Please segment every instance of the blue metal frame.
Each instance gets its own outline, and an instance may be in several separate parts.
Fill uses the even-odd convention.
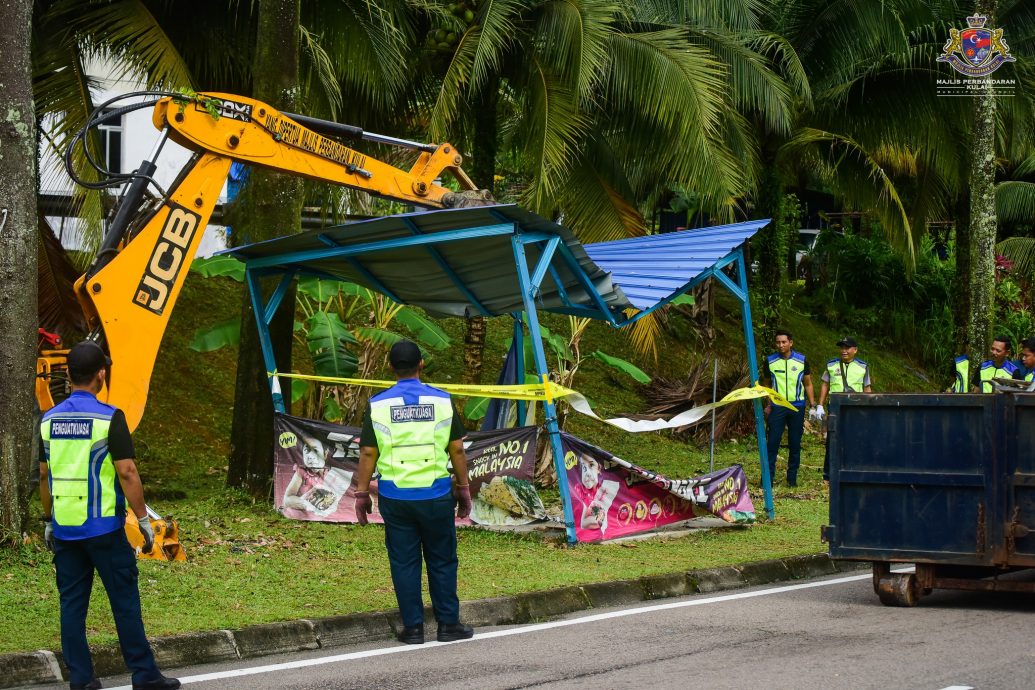
[[[752,318],[747,281],[747,275],[742,245],[735,251],[739,291],[733,291],[740,299],[742,307],[742,319],[747,349],[750,381],[754,384],[758,383],[759,376],[755,343],[752,324]],[[756,398],[753,402],[764,496],[765,507],[767,515],[770,520],[774,518],[774,509],[771,478],[769,468],[765,425],[761,399]],[[720,280],[728,281],[728,277],[720,273]]]
[[[513,345],[515,349],[515,384],[522,386],[525,382],[524,339],[522,315],[520,311],[512,313],[513,323]],[[516,408],[517,410],[517,426],[523,426],[526,415],[526,402],[518,399]]]
[[[297,265],[302,262],[333,258],[344,258],[373,285],[395,301],[400,301],[353,257],[363,254],[419,246],[426,247],[442,270],[483,315],[492,315],[474,296],[433,245],[479,238],[510,235],[537,373],[542,381],[548,376],[548,368],[535,302],[547,273],[551,276],[566,307],[554,311],[603,320],[615,327],[628,325],[654,311],[709,278],[714,278],[730,291],[741,303],[749,372],[752,383],[758,383],[758,374],[743,245],[691,280],[679,291],[656,305],[628,317],[611,310],[569,248],[557,235],[540,232],[522,232],[519,226],[501,217],[501,224],[424,234],[411,223],[406,223],[415,236],[343,246],[324,238],[327,248],[252,259],[246,262],[246,279],[258,328],[260,344],[267,371],[274,372],[276,366],[269,331],[269,325],[286,292],[291,280],[300,273],[338,279],[324,271]],[[572,544],[577,543],[571,497],[568,487],[555,405],[549,400],[543,406],[563,506],[567,540]],[[764,419],[761,400],[753,401],[766,512],[771,520],[774,516],[771,478],[769,472]],[[573,304],[553,260],[558,256],[593,302],[596,309]],[[517,384],[524,383],[525,372],[522,313],[514,312],[514,337],[516,349]],[[281,279],[268,304],[264,305],[259,279],[280,274]],[[542,243],[540,255],[533,271],[529,270],[526,245]],[[283,412],[286,408],[278,384],[271,375],[270,382],[276,410]],[[734,263],[738,271],[736,283],[723,270]],[[519,400],[517,407],[519,420],[524,423],[526,404]]]
[[[549,373],[534,300],[540,284],[534,282],[529,273],[525,251],[526,240],[516,225],[512,240],[512,246],[518,273],[521,293],[527,316],[536,367],[541,381],[547,382]],[[545,425],[548,432],[563,508],[567,540],[569,544],[577,544],[571,498],[566,479],[567,475],[555,406],[549,398],[543,401]],[[545,275],[545,270],[536,272],[540,279]]]

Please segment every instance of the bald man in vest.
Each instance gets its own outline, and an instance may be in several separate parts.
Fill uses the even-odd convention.
[[[357,474],[356,511],[358,522],[364,526],[373,507],[368,487],[376,467],[378,474],[378,507],[383,520],[391,574],[403,625],[396,638],[407,644],[424,644],[423,605],[421,590],[422,555],[426,563],[431,601],[438,626],[437,640],[444,643],[473,637],[474,629],[460,622],[457,589],[458,562],[455,517],[465,518],[471,513],[471,500],[467,462],[462,440],[465,432],[448,393],[420,382],[424,362],[417,344],[405,340],[392,345],[388,361],[397,378],[396,385],[370,398],[361,433],[359,468]]]
[[[40,462],[40,493],[47,546],[53,551],[60,602],[62,652],[68,668],[71,690],[93,690],[103,687],[95,675],[86,635],[86,620],[95,570],[100,576],[110,603],[124,660],[131,673],[133,690],[176,690],[181,681],[160,674],[142,624],[136,553],[129,543],[124,529],[127,503],[136,515],[144,542],[143,551],[150,552],[155,538],[146,509],[141,481],[135,466],[135,453],[124,412],[99,401],[96,396],[104,390],[111,362],[99,345],[91,341],[83,341],[68,351],[67,370],[73,388],[70,397],[45,413],[40,428],[43,455]]]

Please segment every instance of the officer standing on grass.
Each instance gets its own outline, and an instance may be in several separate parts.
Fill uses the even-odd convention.
[[[824,406],[830,393],[845,393],[872,392],[870,369],[866,362],[857,358],[858,344],[853,337],[844,337],[835,344],[841,349],[841,356],[828,361],[823,375],[818,410],[820,420],[826,417]],[[823,481],[829,481],[829,438],[825,454],[823,473]]]
[[[136,554],[127,539],[124,527],[127,502],[137,517],[146,553],[152,550],[154,538],[134,460],[135,454],[124,412],[99,401],[96,396],[104,389],[112,362],[95,342],[85,341],[74,346],[67,355],[67,367],[72,386],[70,397],[44,414],[40,427],[43,451],[40,464],[40,493],[47,546],[53,551],[60,602],[62,651],[68,670],[71,690],[102,688],[96,677],[86,635],[86,620],[95,569],[100,576],[109,600],[124,660],[131,672],[133,690],[172,690],[180,687],[180,680],[163,677],[156,664],[142,624]]]
[[[1022,342],[1021,355],[1021,362],[1024,369],[1018,368],[1014,375],[1014,378],[1029,383],[1035,381],[1035,337],[1030,337]]]
[[[992,379],[997,378],[1003,378],[1012,379],[1019,368],[1014,362],[1010,360],[1011,348],[1008,337],[1003,336],[996,336],[993,340],[990,350],[991,358],[980,363],[979,378],[982,393],[993,393],[993,387]]]
[[[776,353],[769,355],[763,366],[763,377],[769,381],[772,388],[797,408],[793,412],[783,406],[768,404],[766,410],[769,429],[767,441],[770,476],[775,480],[777,454],[786,426],[788,438],[788,462],[786,479],[789,486],[797,486],[797,476],[800,464],[801,445],[806,409],[806,397],[811,408],[815,406],[814,390],[809,365],[804,355],[794,350],[791,332],[780,330],[775,335]]]
[[[396,385],[370,399],[361,433],[355,509],[358,521],[364,526],[373,507],[368,488],[376,465],[378,473],[379,510],[385,524],[385,541],[403,628],[396,637],[406,644],[421,644],[425,641],[421,589],[422,554],[427,566],[430,595],[438,627],[437,641],[448,642],[473,637],[474,629],[461,623],[457,587],[457,541],[454,514],[464,519],[472,510],[468,471],[462,438],[466,434],[448,394],[418,380],[425,364],[417,344],[403,340],[392,346],[388,360],[398,380]],[[447,467],[452,461],[453,477]]]

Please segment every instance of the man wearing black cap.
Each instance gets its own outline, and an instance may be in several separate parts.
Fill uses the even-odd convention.
[[[870,370],[866,362],[857,358],[858,344],[853,337],[843,337],[835,344],[841,349],[841,356],[828,361],[823,375],[818,409],[821,419],[825,416],[824,406],[829,393],[845,393],[872,392]],[[823,480],[829,481],[829,444],[828,444],[823,467]]]
[[[388,358],[398,384],[370,398],[360,438],[360,455],[355,506],[358,522],[364,526],[373,507],[368,487],[376,466],[378,473],[379,511],[384,521],[386,545],[394,587],[403,624],[397,639],[410,645],[425,642],[421,588],[422,557],[427,566],[429,589],[437,625],[437,640],[444,643],[473,637],[474,629],[460,622],[457,589],[457,541],[454,515],[465,519],[472,510],[468,471],[463,444],[464,429],[447,393],[419,381],[424,364],[420,349],[412,342],[403,340],[392,346]],[[451,461],[453,470],[452,479],[448,468]]]
[[[95,569],[100,576],[110,602],[124,659],[131,672],[133,690],[171,690],[180,687],[180,681],[162,676],[156,664],[142,624],[136,555],[124,531],[126,504],[136,513],[146,553],[153,547],[154,535],[145,505],[130,432],[123,411],[99,401],[96,396],[104,389],[112,363],[98,344],[85,340],[70,350],[66,361],[72,388],[70,397],[44,414],[40,428],[42,443],[40,492],[47,545],[53,552],[60,599],[62,648],[72,690],[102,688],[95,676],[92,659],[87,643],[85,625]]]

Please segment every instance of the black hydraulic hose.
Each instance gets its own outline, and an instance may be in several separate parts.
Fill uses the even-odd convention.
[[[313,131],[324,135],[371,141],[432,153],[438,149],[437,145],[417,142],[366,132],[362,128],[354,126],[292,113],[282,112],[283,115]]]
[[[95,160],[86,141],[87,133],[94,127],[116,119],[129,112],[152,107],[163,97],[183,98],[183,94],[161,91],[137,91],[116,96],[97,106],[88,118],[85,124],[73,138],[65,152],[64,160],[66,171],[75,183],[87,189],[105,189],[121,185],[125,182],[144,175],[146,182],[155,186],[164,197],[166,193],[151,176],[137,171],[130,173],[113,173],[102,166]],[[72,163],[72,153],[77,142],[81,142],[88,162],[105,179],[100,182],[90,182],[81,178],[76,172]],[[159,97],[155,100],[149,100],[114,109],[108,113],[103,110],[115,102],[136,97]]]

